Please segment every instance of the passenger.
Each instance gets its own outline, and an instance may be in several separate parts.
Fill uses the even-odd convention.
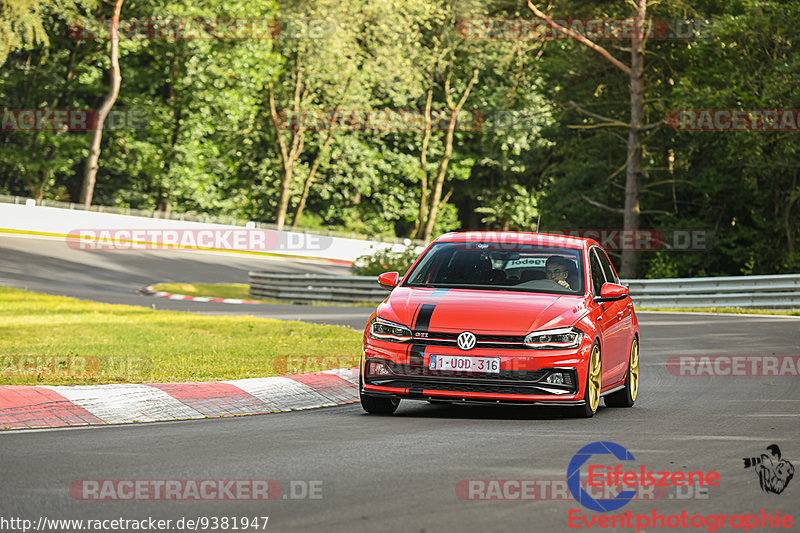
[[[546,264],[546,278],[555,282],[569,290],[573,290],[567,280],[569,275],[570,261],[560,256],[554,255],[547,259]]]

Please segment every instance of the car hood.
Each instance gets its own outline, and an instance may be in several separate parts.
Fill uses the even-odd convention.
[[[523,335],[531,331],[571,326],[577,322],[587,311],[584,297],[579,296],[491,290],[443,289],[396,287],[389,296],[378,308],[377,315],[382,318],[408,326],[417,331],[461,332],[467,330],[477,333],[488,334],[499,333]]]

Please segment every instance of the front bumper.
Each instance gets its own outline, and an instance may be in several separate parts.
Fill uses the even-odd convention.
[[[395,343],[369,339],[365,342],[361,365],[360,394],[381,397],[426,400],[437,400],[468,403],[548,405],[582,405],[584,401],[584,387],[592,339],[585,337],[580,347],[570,350],[534,350],[479,348],[466,352],[451,347]],[[500,358],[500,374],[480,374],[464,372],[449,372],[430,370],[429,363],[431,354]],[[544,381],[553,372],[560,372],[569,377],[565,384],[555,384]],[[387,372],[377,374],[369,372],[367,362],[383,362]]]

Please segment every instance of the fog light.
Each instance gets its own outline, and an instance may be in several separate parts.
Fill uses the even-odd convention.
[[[564,374],[560,372],[555,372],[557,373],[552,373],[546,378],[546,382],[551,384],[555,384],[564,385],[566,381]]]
[[[367,366],[367,374],[381,376],[385,375],[389,375],[390,373],[388,369],[384,363],[380,362],[369,362]]]

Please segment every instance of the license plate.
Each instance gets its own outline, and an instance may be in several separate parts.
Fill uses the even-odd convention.
[[[433,370],[448,371],[480,372],[487,373],[500,373],[500,358],[473,357],[463,356],[441,355],[430,355],[429,368]]]

